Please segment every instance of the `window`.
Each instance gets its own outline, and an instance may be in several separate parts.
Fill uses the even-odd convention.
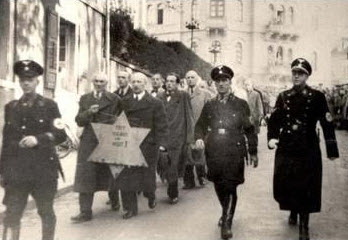
[[[159,25],[163,24],[164,14],[164,10],[161,4],[158,5],[157,14],[157,24]]]
[[[243,43],[237,42],[235,47],[236,51],[236,63],[238,64],[242,64],[243,57],[243,53],[242,44]]]
[[[210,16],[213,17],[223,17],[224,15],[225,4],[224,0],[210,0]]]
[[[285,10],[283,6],[281,6],[277,9],[276,16],[276,24],[284,24],[285,20],[284,22],[285,18]]]
[[[317,65],[318,57],[316,52],[313,52],[312,57],[313,71],[317,71]]]
[[[294,11],[293,7],[290,7],[289,10],[289,24],[294,24]]]
[[[209,28],[209,35],[210,37],[219,36],[224,36],[225,32],[223,28]]]
[[[154,20],[155,12],[156,8],[155,10],[155,6],[151,5],[148,5],[147,12],[147,23],[150,24],[154,24]]]
[[[193,52],[197,52],[198,46],[197,40],[193,40],[192,45],[192,50]]]
[[[288,49],[288,51],[287,58],[289,63],[291,63],[293,59],[293,53],[292,49]]]
[[[280,46],[279,45],[276,55],[276,65],[283,65],[283,48]]]
[[[269,4],[269,17],[271,22],[274,22],[275,17],[274,16],[274,8],[273,4]]]
[[[236,9],[235,20],[239,22],[243,22],[243,4],[241,0],[238,0],[236,3]]]
[[[274,62],[274,53],[273,46],[268,46],[267,50],[268,64],[267,62],[269,69],[270,67],[270,69],[274,67],[275,63]]]

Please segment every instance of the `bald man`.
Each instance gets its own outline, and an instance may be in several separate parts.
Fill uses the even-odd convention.
[[[92,207],[94,192],[99,191],[108,191],[110,180],[112,177],[108,164],[96,163],[87,161],[90,155],[98,144],[98,141],[93,130],[91,123],[96,123],[113,124],[117,115],[121,112],[120,98],[116,95],[105,90],[109,80],[105,74],[98,74],[93,79],[94,90],[93,91],[82,96],[79,103],[79,110],[75,120],[78,126],[83,127],[83,132],[81,136],[81,141],[78,153],[74,187],[74,191],[79,193],[79,197],[80,213],[70,219],[77,223],[88,221],[92,219]]]
[[[138,212],[137,197],[137,192],[143,192],[145,197],[148,198],[148,207],[151,209],[155,208],[156,204],[156,198],[155,194],[156,186],[156,168],[159,156],[159,154],[164,154],[167,148],[168,128],[164,107],[162,102],[158,99],[152,96],[145,89],[147,78],[143,73],[133,73],[131,76],[131,84],[134,94],[126,96],[123,100],[123,107],[131,127],[148,128],[150,132],[141,144],[140,148],[149,167],[125,167],[115,181],[115,188],[121,190],[122,202],[126,212],[123,216],[124,219],[128,219],[136,216]]]

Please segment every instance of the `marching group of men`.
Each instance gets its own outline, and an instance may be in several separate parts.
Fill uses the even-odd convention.
[[[246,101],[236,96],[230,89],[234,73],[232,69],[221,64],[211,70],[211,80],[204,85],[196,71],[188,71],[185,76],[188,86],[185,91],[179,90],[181,79],[176,73],[169,73],[164,77],[160,74],[154,74],[151,80],[153,91],[145,90],[148,79],[143,73],[135,73],[119,72],[118,77],[118,89],[113,93],[107,91],[108,77],[103,74],[96,75],[93,79],[94,90],[82,96],[79,103],[79,110],[75,119],[78,126],[83,127],[77,162],[74,190],[79,193],[80,213],[70,219],[75,222],[84,222],[92,219],[92,209],[94,193],[101,190],[109,192],[109,202],[113,210],[119,210],[121,201],[125,211],[124,220],[138,215],[137,194],[142,193],[148,200],[149,209],[156,208],[156,173],[167,182],[167,194],[171,205],[179,202],[179,178],[184,177],[184,190],[196,187],[195,174],[199,185],[204,186],[206,178],[214,183],[214,188],[222,209],[222,215],[218,222],[221,229],[221,239],[232,238],[232,222],[237,203],[237,187],[244,182],[244,165],[258,166],[257,150],[260,114],[253,117],[251,110],[260,104],[259,96],[249,94]],[[13,71],[18,77],[23,93],[22,97],[7,104],[5,108],[5,122],[0,167],[1,183],[5,190],[6,216],[5,214],[3,239],[7,239],[8,229],[11,230],[11,240],[19,240],[20,222],[27,200],[28,195],[32,195],[37,204],[39,214],[42,221],[42,240],[53,240],[56,220],[53,208],[53,200],[56,192],[58,172],[61,170],[54,146],[66,140],[64,125],[60,120],[60,114],[56,103],[36,93],[38,78],[43,72],[43,68],[32,60],[17,61]],[[269,120],[268,131],[268,145],[270,149],[276,148],[274,180],[274,196],[281,209],[290,211],[289,224],[296,224],[300,215],[299,240],[309,240],[308,224],[310,213],[320,211],[322,166],[319,142],[315,129],[316,122],[320,121],[324,132],[328,157],[333,160],[339,156],[332,120],[324,95],[308,86],[306,82],[311,74],[311,65],[304,59],[300,58],[293,61],[291,68],[293,78],[293,88],[279,94],[274,111]],[[113,124],[121,112],[125,113],[131,127],[147,128],[151,130],[140,146],[148,167],[133,166],[124,167],[115,180],[107,164],[88,161],[89,157],[99,143],[92,127],[92,123]],[[248,93],[253,92],[250,86]]]

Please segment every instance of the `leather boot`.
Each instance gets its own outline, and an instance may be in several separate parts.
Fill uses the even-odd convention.
[[[307,213],[303,214],[300,214],[299,234],[299,240],[310,240],[309,231],[308,222],[309,224],[309,214]]]
[[[54,240],[55,230],[55,225],[49,224],[43,224],[42,227],[42,240]]]
[[[232,224],[232,217],[231,215],[223,216],[221,230],[221,238],[224,239],[229,239],[233,236],[231,228]]]

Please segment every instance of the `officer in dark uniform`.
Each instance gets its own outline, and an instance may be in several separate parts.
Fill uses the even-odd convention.
[[[236,97],[230,92],[231,80],[234,74],[232,70],[226,66],[218,66],[213,69],[211,73],[211,77],[215,82],[218,93],[217,97],[207,102],[204,106],[201,114],[196,124],[195,129],[196,148],[201,149],[205,148],[206,160],[208,171],[207,178],[214,183],[216,193],[222,207],[222,216],[219,221],[221,228],[221,238],[228,239],[232,237],[231,227],[237,202],[237,185],[244,183],[244,167],[249,151],[250,157],[250,161],[256,168],[258,163],[257,152],[257,135],[250,121],[250,112],[249,107],[246,101]],[[248,143],[248,147],[246,147],[245,137],[247,137]]]
[[[306,84],[309,76],[311,75],[312,69],[308,61],[302,58],[298,58],[293,61],[291,65],[293,86],[290,90],[287,90],[279,94],[274,111],[269,119],[268,130],[268,146],[272,149],[277,147],[275,158],[274,179],[274,197],[282,210],[290,210],[289,223],[291,226],[297,224],[297,215],[300,214],[299,237],[300,240],[305,240],[309,239],[308,229],[309,213],[320,212],[321,203],[322,162],[318,136],[316,130],[316,125],[319,120],[323,130],[328,158],[333,160],[339,156],[334,129],[333,120],[328,108],[324,94],[319,91],[313,89]]]
[[[53,100],[45,98],[35,92],[38,82],[38,76],[42,75],[44,69],[37,63],[30,60],[19,61],[14,64],[14,72],[19,78],[19,82],[23,92],[23,96],[18,100],[12,101],[5,106],[5,123],[3,131],[3,139],[0,166],[0,170],[2,185],[5,189],[5,196],[3,202],[6,206],[6,211],[3,223],[4,227],[3,239],[7,239],[7,230],[11,229],[12,240],[19,240],[20,222],[29,194],[34,198],[42,223],[42,240],[53,240],[56,221],[53,205],[54,198],[57,188],[58,171],[60,167],[54,146],[66,140],[66,135],[63,129],[64,127],[60,119],[61,116],[57,105]]]

